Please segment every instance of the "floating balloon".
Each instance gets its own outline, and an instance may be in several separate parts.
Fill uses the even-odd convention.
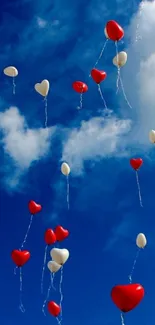
[[[47,111],[47,98],[49,91],[50,86],[49,81],[45,79],[46,80],[44,80],[40,83],[36,83],[34,87],[36,91],[37,92],[42,96],[44,97],[45,105],[45,127],[47,127],[48,116]]]
[[[145,235],[143,233],[139,233],[137,236],[136,241],[136,245],[139,247],[137,248],[141,248],[140,249],[145,247],[147,243],[147,241]]]
[[[138,175],[138,171],[142,165],[143,164],[143,160],[140,158],[134,158],[130,159],[130,164],[132,168],[136,171],[136,177],[138,190],[139,196],[140,206],[143,207],[141,193],[139,181]]]
[[[53,245],[56,241],[56,236],[53,230],[51,229],[47,229],[45,232],[44,239],[46,244],[44,254],[44,258],[42,271],[41,282],[41,293],[43,293],[43,283],[44,279],[45,267],[47,258],[47,254],[48,246]]]
[[[139,284],[129,284],[127,285],[118,285],[114,287],[113,288],[111,292],[111,297],[115,305],[124,313],[128,312],[132,310],[140,303],[144,296],[145,292],[143,286]]]
[[[78,93],[80,93],[80,109],[82,108],[83,104],[83,94],[88,91],[88,87],[84,82],[78,81],[74,81],[76,82],[73,82],[72,86],[74,90]]]
[[[91,70],[91,75],[92,79],[96,82],[98,86],[98,90],[101,98],[104,104],[104,107],[107,111],[108,109],[103,95],[100,85],[100,83],[106,79],[107,75],[105,71],[102,71],[94,68],[94,69]]]
[[[139,256],[140,250],[146,246],[147,241],[145,235],[142,233],[138,234],[138,235],[136,239],[136,244],[138,247],[138,248],[133,264],[131,272],[129,276],[129,280],[131,284],[132,283],[132,279],[133,273],[135,269],[136,264]]]
[[[62,266],[63,265],[60,265],[54,261],[49,261],[47,265],[47,266],[51,273],[55,273],[59,271]]]
[[[155,130],[151,130],[149,134],[149,138],[151,143],[155,143]]]
[[[30,258],[30,252],[25,250],[24,251],[18,250],[13,250],[11,254],[12,259],[16,266],[15,270],[14,271],[15,276],[16,274],[16,269],[19,268],[20,272],[20,295],[19,300],[20,298],[19,308],[24,314],[25,310],[24,306],[22,302],[23,285],[23,284],[22,267],[27,263]]]
[[[63,164],[62,162],[61,169],[62,174],[66,176],[67,178],[67,199],[68,211],[69,209],[69,180],[70,168],[68,164],[64,162]]]
[[[57,241],[62,241],[68,237],[69,235],[69,231],[68,230],[63,228],[63,227],[59,225],[59,226],[56,227],[54,231],[56,238]]]
[[[13,79],[13,94],[15,94],[15,90],[16,86],[15,81],[15,77],[18,76],[18,72],[17,68],[16,68],[13,66],[8,66],[10,67],[6,67],[3,71],[6,76],[14,78]]]
[[[48,304],[48,310],[51,315],[55,317],[58,317],[59,313],[60,315],[61,310],[60,306],[53,301],[50,301]]]
[[[123,29],[116,21],[112,20],[110,21],[108,21],[105,27],[105,36],[107,35],[109,39],[114,41],[117,42],[115,41],[120,41],[124,36],[124,31]]]
[[[66,249],[53,248],[50,252],[50,254],[53,260],[60,265],[64,265],[65,264],[69,257],[69,251]]]
[[[122,67],[126,64],[127,60],[127,53],[123,51],[119,52],[113,59],[113,63],[116,67],[120,68],[118,67]]]
[[[33,220],[34,215],[38,213],[42,210],[42,206],[38,204],[34,201],[30,200],[32,201],[29,201],[28,206],[29,211],[31,215],[30,221],[25,235],[24,239],[20,248],[21,249],[23,248],[27,240],[28,235],[31,228],[31,227]]]

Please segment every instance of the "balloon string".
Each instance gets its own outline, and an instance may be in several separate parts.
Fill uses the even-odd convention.
[[[69,202],[69,178],[67,174],[67,199],[68,211],[70,207]]]
[[[23,285],[22,281],[23,283],[22,278],[22,269],[20,266],[20,301],[19,308],[23,314],[25,311],[25,310],[24,306],[22,302],[22,289]]]
[[[43,283],[44,279],[45,267],[47,257],[47,253],[48,245],[46,245],[44,254],[44,258],[42,271],[41,282],[41,293],[43,293]]]
[[[100,60],[106,47],[108,40],[107,38],[103,46],[99,56],[94,66],[94,69],[96,67]],[[90,74],[89,76],[91,76]]]
[[[42,311],[44,315],[45,316],[46,316],[45,311],[45,306],[49,297],[52,286],[52,281],[51,279],[50,284],[47,292],[46,299],[45,299],[42,307]],[[52,278],[52,275],[51,276]]]
[[[60,303],[59,304],[61,309],[60,316],[61,317],[60,322],[62,321],[62,304],[63,298],[62,289],[63,275],[63,267],[62,265],[61,272],[60,280],[59,287],[60,299]]]
[[[134,272],[138,257],[139,257],[140,249],[141,248],[138,248],[135,258],[133,264],[131,272],[129,276],[128,276],[130,284],[132,283],[132,279],[133,273]]]
[[[129,102],[126,95],[123,83],[120,75],[119,79],[121,86],[121,87],[125,101],[126,101],[128,106],[132,109],[132,107]]]
[[[14,269],[14,275],[18,274],[17,273],[18,266],[17,268],[17,265]]]
[[[83,94],[81,92],[80,97],[80,109],[82,109],[83,105]]]
[[[61,321],[63,320],[59,320],[59,318],[57,316],[56,318],[58,325],[61,325]]]
[[[117,90],[116,88],[116,95],[118,93],[119,89],[120,74],[120,70],[118,58],[118,45],[116,40],[115,45],[116,49],[116,53],[117,67],[117,75],[116,86]]]
[[[47,112],[47,95],[44,99],[45,103],[45,128],[47,128],[48,115]]]
[[[141,194],[141,192],[140,185],[138,175],[138,171],[136,169],[136,178],[138,190],[139,197],[140,205],[142,208],[143,206]]]
[[[56,289],[54,285],[54,283],[55,273],[52,273],[51,276],[51,286],[55,291]]]
[[[29,225],[27,229],[27,231],[24,238],[23,242],[20,249],[22,249],[23,248],[25,243],[26,243],[27,238],[32,224],[33,219],[33,215],[31,215],[31,217]]]
[[[107,107],[106,102],[103,95],[100,85],[99,83],[98,86],[98,90],[101,98],[104,104],[105,110],[109,111]]]
[[[15,96],[15,90],[16,86],[15,82],[15,78],[13,76],[13,93]]]
[[[121,325],[125,325],[124,317],[122,313],[121,313],[120,317],[121,315]]]

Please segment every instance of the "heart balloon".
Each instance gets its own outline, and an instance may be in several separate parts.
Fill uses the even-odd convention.
[[[83,82],[79,81],[75,81],[72,85],[73,89],[77,92],[80,93],[84,93],[88,91],[88,86]]]
[[[114,41],[118,41],[122,39],[124,35],[124,30],[122,28],[116,21],[112,20],[110,21],[108,21],[106,25],[106,32],[108,36],[108,38]]]
[[[26,251],[14,250],[13,250],[11,254],[12,259],[15,264],[17,265],[15,266],[22,267],[30,258],[30,252],[25,250]]]
[[[53,248],[50,252],[50,254],[53,260],[60,265],[66,264],[64,263],[67,261],[69,257],[69,251],[67,249],[63,249]]]
[[[106,79],[107,75],[106,72],[102,71],[99,70],[94,68],[94,69],[91,70],[91,76],[94,81],[98,84],[99,84]]]
[[[47,266],[51,273],[55,273],[61,269],[59,268],[63,267],[54,261],[49,261],[47,265]]]
[[[29,201],[28,206],[30,213],[33,215],[41,211],[42,210],[42,206],[38,204],[34,201],[30,200],[32,201]]]
[[[56,227],[54,231],[56,236],[57,241],[62,241],[69,236],[69,231],[68,230],[63,228],[63,227],[59,225],[59,226]]]
[[[45,79],[46,80],[44,80],[40,83],[36,83],[35,85],[35,89],[38,93],[44,97],[46,97],[48,95],[49,89],[49,81]]]
[[[130,164],[133,169],[137,171],[142,165],[143,164],[143,160],[140,158],[133,158],[131,159],[130,160]]]
[[[55,317],[59,317],[57,316],[59,315],[61,310],[60,306],[53,301],[49,301],[48,304],[48,310],[51,315]]]
[[[126,285],[118,285],[114,287],[113,288],[111,292],[111,297],[115,305],[123,312],[128,312],[135,308],[141,301],[143,299],[145,292],[144,293],[144,288],[139,284],[130,284]]]
[[[51,245],[55,243],[56,241],[56,236],[53,230],[51,229],[47,229],[45,232],[44,238],[45,242],[47,245]]]

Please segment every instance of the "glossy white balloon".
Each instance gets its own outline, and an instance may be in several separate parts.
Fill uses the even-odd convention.
[[[155,143],[155,130],[151,130],[149,134],[149,138],[151,143]]]
[[[61,269],[59,268],[63,267],[54,261],[49,261],[47,265],[47,266],[51,273],[55,273]]]
[[[48,80],[44,79],[46,80],[44,80],[40,83],[36,83],[35,86],[35,88],[36,92],[37,92],[44,97],[46,97],[48,94],[50,85]]]
[[[16,77],[18,74],[18,70],[13,66],[9,66],[7,67],[3,70],[3,71],[6,76],[12,77]]]
[[[70,172],[70,168],[68,164],[64,162],[63,164],[62,162],[61,169],[62,174],[65,174],[63,175],[68,176]]]
[[[61,265],[65,264],[69,257],[69,251],[67,249],[63,249],[53,248],[50,252],[50,254],[52,258],[57,264]]]
[[[145,235],[143,233],[139,233],[136,239],[136,245],[140,248],[144,248],[146,246],[147,242]]]
[[[113,59],[113,64],[117,67],[122,67],[126,64],[127,60],[127,53],[123,51],[119,52]]]

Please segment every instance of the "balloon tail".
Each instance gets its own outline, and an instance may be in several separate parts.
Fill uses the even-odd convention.
[[[18,274],[17,273],[18,266],[17,268],[17,265],[14,269],[14,275]]]
[[[104,44],[101,51],[99,56],[94,66],[94,68],[97,66],[99,62],[102,57],[104,51],[106,47],[108,40],[109,39],[107,39]],[[90,76],[91,76],[91,75],[90,74]]]
[[[63,298],[62,289],[63,275],[63,267],[62,265],[61,272],[60,280],[59,287],[60,299],[60,303],[59,304],[61,309],[60,316],[60,323],[62,320],[62,304]]]
[[[122,313],[121,314],[121,325],[125,325],[124,317]]]
[[[136,171],[136,178],[138,190],[139,197],[140,205],[142,208],[143,206],[141,194],[140,183],[139,182],[138,171]]]
[[[63,320],[59,320],[59,318],[57,316],[56,318],[58,325],[61,325],[61,321]]]
[[[44,99],[45,105],[45,128],[47,128],[48,115],[47,110],[47,95]]]
[[[15,82],[15,78],[13,76],[13,93],[15,96],[15,90],[16,86]]]
[[[125,100],[128,106],[132,109],[132,107],[129,102],[126,95],[123,83],[120,75],[119,79],[121,87],[123,94]]]
[[[43,293],[43,283],[44,279],[45,267],[47,257],[47,253],[48,245],[46,245],[44,254],[44,258],[42,271],[41,282],[41,293]]]
[[[105,110],[109,112],[109,111],[106,104],[103,94],[99,83],[98,85],[98,90],[101,98],[104,104],[104,106]]]
[[[45,299],[42,307],[42,311],[44,315],[45,316],[46,316],[45,311],[45,306],[49,297],[52,286],[52,285],[51,281],[47,292],[46,299]]]
[[[83,105],[83,94],[81,92],[80,97],[80,109],[82,109]]]
[[[22,289],[23,285],[22,273],[22,269],[20,266],[20,299],[19,308],[23,314],[25,311],[25,310],[24,306],[22,302],[22,295],[23,287]]]
[[[69,178],[67,174],[67,201],[68,211],[70,207],[69,202]]]
[[[138,248],[135,258],[133,264],[131,272],[129,276],[128,276],[130,284],[132,283],[132,277],[134,272],[138,257],[139,257],[140,249],[141,248]]]
[[[32,224],[33,219],[33,215],[31,215],[31,217],[29,225],[27,229],[27,231],[24,238],[23,242],[20,249],[22,249],[23,248],[25,243],[26,243],[29,232]]]

